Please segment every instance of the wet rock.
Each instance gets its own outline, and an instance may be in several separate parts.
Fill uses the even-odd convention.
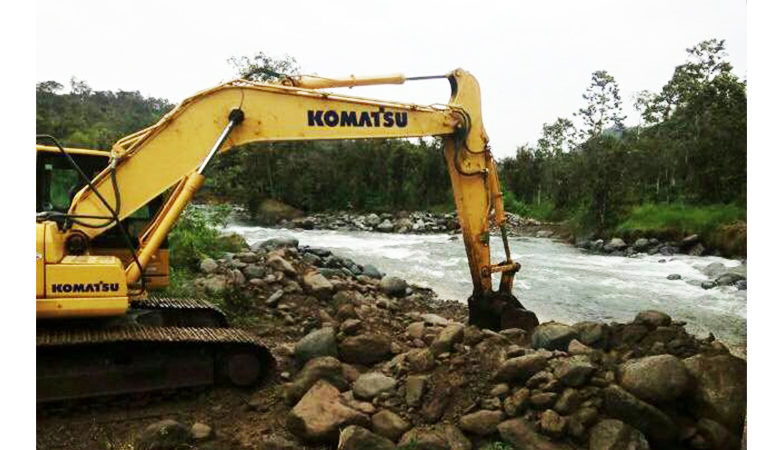
[[[200,422],[195,422],[191,428],[191,432],[193,440],[198,441],[204,441],[209,439],[213,437],[213,432],[212,428],[208,425]]]
[[[446,326],[431,344],[430,349],[434,355],[438,355],[447,352],[451,351],[453,345],[462,341],[464,326],[461,324],[457,324],[453,323]]]
[[[276,254],[271,254],[273,255],[269,256],[266,262],[268,266],[277,271],[279,271],[292,276],[296,275],[296,269],[287,261],[281,256]]]
[[[717,286],[715,282],[711,281],[705,281],[700,284],[700,285],[703,289],[708,290],[716,287]]]
[[[735,273],[728,272],[717,277],[714,281],[718,286],[725,286],[734,285],[737,281],[745,280],[745,276]]]
[[[303,278],[303,282],[310,294],[322,299],[328,299],[332,294],[334,290],[334,287],[328,279],[320,272],[311,271],[305,274]]]
[[[635,323],[641,324],[646,326],[651,329],[661,326],[669,326],[671,323],[671,317],[663,312],[652,310],[645,310],[647,311],[642,311],[637,314],[634,320]]]
[[[554,374],[561,383],[568,386],[580,386],[586,383],[586,382],[596,370],[596,368],[587,356],[579,355],[561,359],[555,363]]]
[[[341,391],[347,390],[349,382],[344,375],[343,370],[343,365],[335,358],[328,356],[323,356],[308,361],[294,379],[294,381],[286,386],[285,395],[287,402],[292,405],[296,403],[318,380],[323,379]]]
[[[556,412],[553,410],[549,409],[544,411],[539,422],[540,428],[543,433],[549,436],[556,438],[561,437],[564,433],[567,423],[566,419],[562,417]]]
[[[572,325],[572,327],[577,333],[577,339],[582,343],[593,348],[603,349],[607,346],[609,331],[609,327],[605,324],[597,322],[583,321]]]
[[[419,406],[421,400],[426,386],[426,376],[417,376],[411,375],[406,378],[405,387],[405,400],[407,405],[412,407]]]
[[[337,359],[338,352],[335,335],[335,330],[331,327],[324,327],[308,334],[299,341],[296,346],[294,352],[294,356],[301,364],[314,358],[325,356],[331,356]]]
[[[652,356],[631,360],[623,364],[618,371],[620,385],[629,392],[642,400],[655,404],[670,402],[677,399],[689,389],[692,383],[691,378],[684,363],[673,355],[664,354],[662,355]]]
[[[363,275],[370,278],[379,279],[383,276],[376,267],[370,264],[366,264],[365,266],[364,264],[362,271],[362,275]]]
[[[664,448],[677,437],[677,427],[669,417],[657,408],[635,397],[617,385],[612,385],[602,390],[605,413],[609,416],[620,420],[636,428],[655,443]]]
[[[530,354],[506,360],[494,375],[493,379],[500,382],[506,382],[523,381],[528,379],[533,375],[546,367],[548,361],[547,357],[537,353]]]
[[[506,398],[503,405],[505,413],[510,417],[515,417],[523,413],[526,409],[529,403],[530,394],[530,390],[526,388],[520,388],[513,393],[513,394]]]
[[[343,429],[339,437],[338,450],[391,450],[395,449],[395,445],[391,441],[368,430],[360,426],[354,425],[350,425]]]
[[[466,432],[481,436],[485,436],[494,433],[498,424],[503,420],[504,416],[501,411],[496,411],[483,410],[468,414],[461,417],[459,423],[460,429]]]
[[[376,229],[381,232],[392,232],[394,228],[393,224],[390,220],[386,219],[383,221],[378,225],[377,225]]]
[[[739,290],[747,290],[747,280],[743,279],[745,280],[738,280],[735,284],[736,288]]]
[[[682,279],[681,275],[677,274],[671,274],[667,276],[668,281],[669,280],[680,280]]]
[[[690,407],[697,417],[706,417],[717,421],[724,425],[732,432],[738,434],[742,432],[746,413],[747,391],[746,379],[747,375],[747,368],[746,361],[728,354],[723,354],[716,356],[698,355],[685,359],[684,363],[694,380],[694,387]]]
[[[362,334],[360,335],[351,337],[347,337],[339,344],[339,351],[342,361],[354,364],[370,365],[387,359],[390,355],[390,340],[387,336],[376,334]]]
[[[605,244],[603,248],[605,252],[610,253],[616,251],[621,251],[626,249],[627,245],[621,238],[612,238],[609,243]]]
[[[264,249],[269,251],[274,249],[287,247],[288,248],[297,248],[299,244],[298,240],[294,238],[290,237],[279,237],[266,240],[261,243],[251,246],[252,251],[256,251],[260,249]]]
[[[201,261],[200,266],[200,270],[205,273],[207,274],[212,273],[218,268],[218,265],[216,261],[211,258],[205,258]]]
[[[392,441],[397,442],[404,433],[411,428],[411,424],[403,419],[398,415],[388,410],[382,410],[372,416],[372,423],[373,431],[378,434],[386,437]]]
[[[624,449],[635,450],[649,450],[649,445],[644,435],[638,430],[616,419],[607,419],[600,422],[593,427],[590,433],[589,450],[619,450]]]
[[[139,436],[136,441],[137,450],[176,450],[190,445],[193,439],[192,433],[189,428],[174,420],[166,419],[154,423],[146,427]]]
[[[359,425],[367,428],[370,424],[368,416],[343,404],[340,400],[340,393],[335,387],[323,380],[319,380],[302,398],[290,412],[287,418],[286,425],[290,432],[304,440],[312,442],[336,442],[340,429],[349,425]]]
[[[532,337],[532,348],[537,349],[543,348],[549,350],[567,350],[568,345],[571,340],[577,337],[576,330],[567,325],[555,322],[548,322],[543,324],[538,325],[533,332]]]
[[[367,400],[369,400],[384,392],[392,390],[396,385],[396,379],[387,376],[379,372],[369,372],[358,377],[358,378],[353,385],[353,391],[356,397]]]
[[[380,289],[387,294],[393,296],[400,297],[406,295],[407,284],[404,280],[398,277],[392,276],[384,276],[380,281]]]
[[[503,440],[513,445],[516,450],[568,450],[572,448],[569,445],[550,441],[548,438],[539,434],[523,419],[511,419],[499,424],[497,428],[499,433]]]
[[[715,278],[725,273],[727,270],[723,263],[715,262],[707,265],[703,270],[704,274],[705,274],[710,278]]]
[[[649,240],[645,238],[639,238],[634,242],[633,246],[634,250],[638,251],[639,252],[643,252],[647,250],[650,244]]]

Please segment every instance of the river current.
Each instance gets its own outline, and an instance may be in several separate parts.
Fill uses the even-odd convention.
[[[726,285],[705,291],[698,283],[709,279],[701,270],[714,261],[729,267],[740,266],[740,261],[716,257],[646,255],[632,258],[589,254],[566,243],[544,238],[516,237],[509,240],[515,261],[521,262],[522,269],[515,277],[514,293],[523,304],[537,314],[541,322],[552,320],[567,323],[589,320],[626,322],[633,319],[637,312],[648,309],[664,311],[677,320],[687,321],[688,332],[703,336],[712,333],[739,354],[746,354],[746,292]],[[301,245],[327,248],[337,255],[350,258],[360,264],[372,264],[381,271],[433,289],[440,298],[464,302],[473,290],[462,239],[446,234],[391,234],[372,232],[320,230],[289,230],[230,224],[225,230],[242,234],[251,245],[273,237],[290,236],[297,238]],[[493,262],[505,259],[499,236],[492,241]],[[667,280],[669,274],[679,274],[682,280]]]

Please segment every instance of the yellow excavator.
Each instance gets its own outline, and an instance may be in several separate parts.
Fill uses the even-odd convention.
[[[120,139],[109,152],[63,148],[52,136],[38,135],[38,209],[36,227],[37,398],[41,402],[211,384],[222,381],[245,387],[260,383],[275,364],[268,348],[247,332],[229,327],[222,312],[205,300],[162,298],[147,295],[149,290],[168,283],[168,233],[205,178],[204,173],[217,154],[250,142],[423,137],[441,137],[474,288],[469,300],[469,323],[491,329],[520,328],[532,330],[539,320],[512,295],[513,276],[521,266],[511,259],[499,180],[482,121],[479,84],[471,74],[458,68],[447,75],[407,78],[402,75],[335,78],[311,76],[285,77],[273,84],[233,80],[187,98],[150,127]],[[396,84],[429,78],[447,78],[452,89],[449,104],[424,106],[341,95],[323,89],[369,85]],[[493,222],[500,230],[506,258],[498,264],[490,261],[490,229]],[[68,193],[51,179],[55,170],[65,170],[83,186]],[[493,275],[500,273],[499,289],[493,289]]]

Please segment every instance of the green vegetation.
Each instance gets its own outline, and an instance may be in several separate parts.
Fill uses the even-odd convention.
[[[482,450],[513,450],[513,448],[511,444],[506,442],[498,441],[487,445],[482,448]]]
[[[202,258],[207,257],[215,258],[221,257],[223,251],[219,238],[220,234],[216,227],[224,226],[231,211],[230,207],[226,205],[217,205],[207,209],[189,207],[184,210],[169,235],[169,245],[172,250],[170,257],[170,266],[182,269],[195,269]]]
[[[719,227],[746,220],[746,208],[735,204],[698,206],[679,204],[646,204],[633,208],[627,219],[618,226],[618,231],[625,232],[655,232],[661,230],[670,230],[684,234],[694,234],[707,235],[716,231]]]

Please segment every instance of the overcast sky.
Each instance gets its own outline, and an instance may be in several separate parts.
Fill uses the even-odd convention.
[[[408,76],[442,74],[460,66],[474,74],[481,84],[483,118],[496,157],[512,155],[516,146],[537,141],[543,123],[570,116],[583,105],[582,95],[594,70],[607,70],[619,83],[629,126],[639,122],[632,106],[632,94],[645,89],[656,91],[669,79],[675,66],[686,59],[685,49],[709,38],[724,39],[736,75],[746,77],[746,6],[743,0],[591,1],[462,2],[444,1],[243,1],[196,2],[186,1],[37,1],[37,81],[56,80],[67,86],[72,75],[98,90],[130,90],[176,102],[200,90],[235,77],[235,70],[226,60],[232,56],[251,55],[261,50],[274,56],[294,56],[304,72],[328,76],[403,72]],[[426,104],[447,102],[449,94],[448,83],[439,80],[392,86],[344,89],[353,95]]]

